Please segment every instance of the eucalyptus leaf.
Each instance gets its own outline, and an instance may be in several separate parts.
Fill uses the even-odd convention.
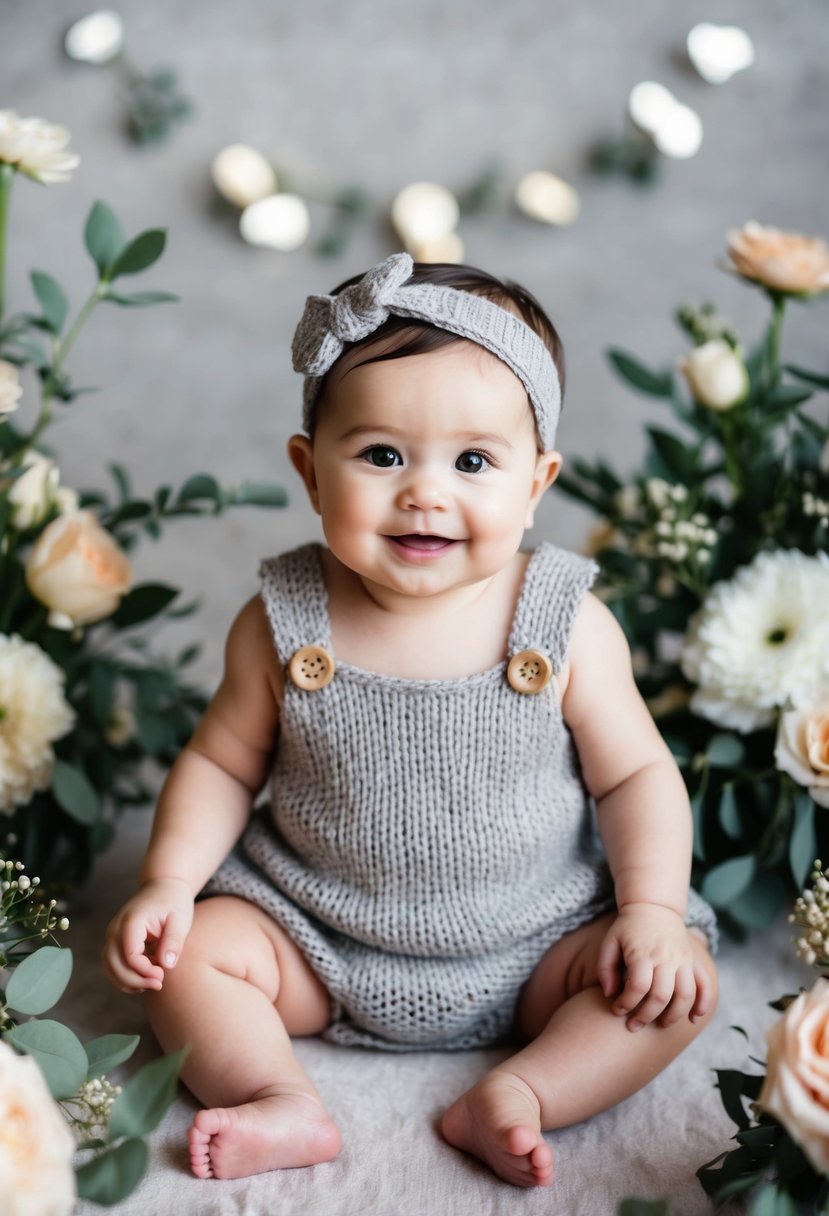
[[[99,795],[83,771],[59,759],[55,764],[52,781],[52,790],[58,804],[77,822],[89,826],[97,822],[101,814],[101,805]]]
[[[243,481],[234,492],[232,501],[239,505],[253,505],[267,507],[284,507],[288,502],[288,496],[283,487],[271,483]]]
[[[121,276],[140,273],[155,263],[162,255],[166,241],[166,231],[159,229],[145,231],[128,243],[109,268],[107,278],[111,281]]]
[[[630,1197],[623,1200],[618,1207],[618,1216],[670,1216],[671,1210],[668,1200],[650,1200],[637,1197]]]
[[[178,494],[177,503],[187,503],[195,500],[208,499],[218,506],[222,501],[222,490],[216,478],[207,474],[197,474],[189,478],[182,487]]]
[[[770,1183],[762,1187],[753,1201],[749,1210],[749,1216],[799,1216],[801,1207],[787,1192]]]
[[[73,957],[70,949],[45,945],[33,951],[12,971],[5,993],[6,1003],[17,1012],[28,1015],[39,1015],[53,1007],[64,993],[72,973]]]
[[[97,1155],[76,1171],[77,1194],[79,1198],[103,1205],[110,1206],[118,1203],[132,1193],[145,1174],[149,1159],[149,1149],[142,1139],[130,1138],[115,1147]]]
[[[821,374],[788,364],[784,366],[784,370],[804,381],[824,389],[829,389],[829,375]]]
[[[174,1099],[180,1071],[189,1049],[187,1047],[172,1055],[163,1057],[145,1066],[128,1082],[114,1103],[109,1124],[110,1134],[113,1139],[123,1136],[143,1136],[152,1131],[159,1123]]]
[[[163,612],[179,593],[178,589],[169,586],[165,584],[147,583],[134,588],[121,602],[118,609],[111,619],[113,624],[122,629],[135,626],[153,618]]]
[[[42,1072],[53,1097],[57,1099],[65,1099],[73,1096],[86,1078],[88,1063],[84,1047],[72,1031],[60,1023],[52,1020],[31,1020],[8,1031],[4,1036],[16,1048],[35,1059]]]
[[[789,862],[793,878],[798,888],[802,888],[812,870],[818,849],[815,822],[815,804],[808,794],[797,796],[794,811],[794,821],[789,841]]]
[[[180,302],[180,297],[172,293],[159,291],[136,293],[129,295],[114,292],[110,290],[106,294],[105,299],[120,306],[131,307],[145,307],[159,304]]]
[[[110,1034],[89,1041],[84,1045],[88,1063],[87,1079],[102,1076],[130,1058],[140,1042],[140,1037],[136,1035]]]
[[[632,356],[618,349],[612,349],[607,352],[610,361],[620,376],[635,388],[647,394],[662,398],[670,398],[672,390],[672,377],[670,373],[654,373]]]
[[[726,907],[748,887],[756,871],[756,859],[752,854],[733,858],[713,867],[706,875],[703,881],[701,890],[702,896],[717,907]]]
[[[104,279],[110,266],[115,262],[125,245],[126,239],[120,224],[112,210],[105,204],[96,201],[88,218],[84,235],[85,245],[96,264],[100,277]]]
[[[714,767],[727,768],[734,768],[743,761],[745,753],[744,745],[736,735],[728,733],[718,733],[711,737],[706,747],[705,753],[709,761]]]
[[[57,336],[63,328],[68,313],[69,305],[66,295],[58,282],[51,276],[42,272],[32,271],[31,276],[32,285],[42,309],[44,321],[52,333]]]
[[[772,924],[789,900],[789,887],[780,874],[771,869],[757,873],[748,887],[728,904],[728,911],[739,924],[749,929],[763,929]]]
[[[722,786],[718,810],[719,821],[725,833],[732,839],[739,839],[742,833],[742,826],[736,797],[733,784],[729,782]]]

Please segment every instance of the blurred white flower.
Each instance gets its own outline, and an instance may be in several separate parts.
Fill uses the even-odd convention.
[[[3,1216],[69,1216],[75,1204],[76,1186],[72,1161],[75,1150],[75,1140],[60,1110],[50,1094],[40,1069],[32,1057],[19,1055],[5,1043],[0,1042],[0,1175],[3,1191]]]
[[[829,560],[824,553],[812,558],[796,550],[762,553],[730,579],[716,585],[690,623],[681,651],[681,669],[698,686],[691,700],[691,710],[713,722],[747,732],[772,723],[776,709],[792,704],[796,709],[817,700],[829,677]]]
[[[818,805],[829,808],[829,692],[818,705],[785,712],[781,717],[775,749],[775,761],[778,769],[787,772],[799,784],[807,788],[810,795]]]
[[[13,110],[0,110],[0,163],[6,163],[35,180],[45,184],[64,182],[69,180],[71,173],[79,164],[79,157],[68,149],[71,134],[65,127],[48,123],[38,118],[21,119]]]
[[[19,636],[0,635],[0,812],[10,814],[30,800],[34,792],[48,787],[54,766],[54,755],[51,744],[71,730],[76,717],[64,696],[64,673],[36,644],[23,641]]]
[[[694,398],[700,405],[715,411],[727,411],[739,404],[745,399],[750,387],[748,373],[741,355],[727,342],[721,339],[713,339],[694,348],[688,357],[679,361],[679,367],[686,378]]]
[[[0,417],[16,410],[23,390],[20,384],[17,368],[12,364],[0,359]]]
[[[12,509],[12,521],[18,529],[30,528],[41,522],[46,516],[55,503],[59,488],[59,471],[54,461],[34,449],[30,449],[23,459],[23,471],[12,483],[8,496]]]

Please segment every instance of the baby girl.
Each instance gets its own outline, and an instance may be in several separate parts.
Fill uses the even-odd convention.
[[[192,1169],[198,1177],[228,1178],[327,1161],[339,1152],[340,1132],[291,1047],[294,1036],[321,1035],[334,1042],[393,1050],[453,1050],[505,1042],[512,1052],[442,1113],[441,1134],[516,1186],[548,1185],[554,1168],[546,1133],[584,1119],[630,1096],[669,1063],[708,1022],[716,1002],[712,911],[690,890],[691,820],[683,781],[635,686],[626,642],[611,613],[588,591],[597,571],[591,562],[547,543],[522,552],[523,536],[562,463],[554,445],[564,369],[560,341],[550,320],[528,292],[469,267],[418,265],[399,253],[327,296],[309,297],[294,340],[294,367],[305,375],[303,433],[292,436],[288,452],[321,519],[325,539],[261,564],[261,591],[243,607],[230,631],[222,684],[164,786],[137,892],[110,925],[103,959],[110,978],[123,990],[146,993],[149,1018],[164,1050],[192,1045],[182,1076],[203,1106],[189,1134]],[[268,807],[252,815],[252,804],[269,781]]]

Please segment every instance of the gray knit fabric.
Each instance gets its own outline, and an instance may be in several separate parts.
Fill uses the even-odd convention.
[[[333,997],[336,1015],[325,1036],[335,1041],[404,1050],[420,1047],[471,1048],[496,1041],[510,1029],[520,988],[550,944],[613,907],[612,891],[570,734],[564,726],[554,680],[536,696],[515,692],[506,680],[506,661],[482,673],[456,680],[410,680],[371,673],[338,661],[333,681],[323,689],[305,692],[287,679],[271,785],[271,808],[249,825],[238,850],[211,881],[206,893],[239,895],[263,907],[294,939]],[[562,668],[576,611],[595,574],[595,564],[547,544],[530,558],[511,630],[509,656],[531,647],[548,652],[556,672]],[[262,564],[262,596],[282,663],[305,645],[332,646],[319,546],[311,545]],[[712,911],[695,896],[689,920],[714,933]]]
[[[537,334],[512,312],[479,295],[429,283],[405,285],[414,270],[411,255],[402,252],[391,256],[368,271],[361,280],[336,295],[308,296],[302,317],[294,335],[292,349],[294,370],[305,374],[303,424],[308,431],[312,412],[323,378],[343,352],[345,343],[361,341],[380,327],[392,314],[424,321],[481,345],[507,364],[524,385],[532,405],[543,450],[553,450],[561,405],[561,394],[558,373],[549,350]]]

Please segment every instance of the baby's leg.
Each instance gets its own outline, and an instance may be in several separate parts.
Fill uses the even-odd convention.
[[[175,968],[167,974],[161,992],[146,994],[149,1017],[161,1046],[168,1052],[192,1044],[182,1072],[184,1082],[206,1108],[197,1114],[189,1134],[192,1170],[199,1177],[233,1178],[280,1168],[309,1165],[332,1159],[339,1150],[339,1133],[327,1113],[320,1096],[294,1055],[289,1036],[319,1033],[330,1021],[329,996],[294,944],[261,910],[239,898],[217,897],[197,904],[193,927]]]
[[[519,1053],[500,1064],[449,1108],[442,1120],[443,1135],[452,1144],[481,1158],[499,1175],[518,1186],[548,1185],[552,1180],[552,1152],[540,1133],[574,1124],[619,1103],[650,1081],[696,1037],[712,1015],[716,1000],[716,977],[713,963],[702,941],[691,933],[696,966],[710,978],[712,997],[708,1013],[693,1023],[686,1017],[669,1025],[651,1024],[632,1034],[624,1018],[614,1015],[598,984],[596,969],[599,947],[613,919],[612,915],[567,935],[546,953],[523,990],[518,1011],[519,1029],[534,1040]]]

